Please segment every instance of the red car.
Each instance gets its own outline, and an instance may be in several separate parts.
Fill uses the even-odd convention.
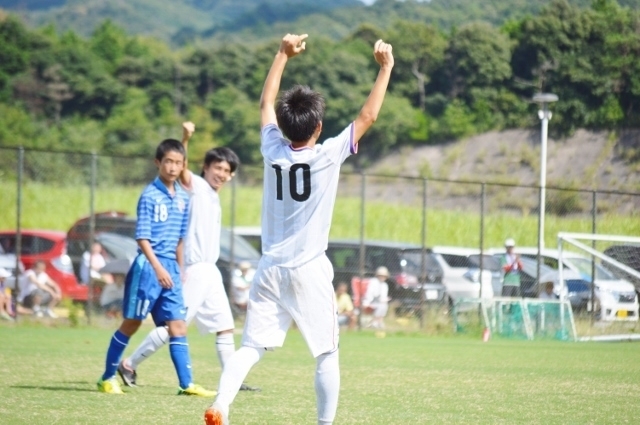
[[[79,284],[74,273],[71,260],[67,253],[66,233],[58,231],[42,230],[21,230],[21,259],[26,269],[32,267],[36,260],[43,260],[46,264],[46,273],[59,284],[64,297],[70,298],[75,301],[86,302],[88,298],[88,286]],[[16,230],[5,230],[0,232],[0,244],[5,253],[15,253],[16,239]]]

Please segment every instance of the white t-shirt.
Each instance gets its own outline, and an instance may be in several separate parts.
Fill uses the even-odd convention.
[[[189,220],[185,242],[184,258],[186,266],[202,262],[216,264],[220,254],[221,210],[219,197],[216,191],[201,177],[191,173],[191,188],[185,188],[190,198]]]
[[[366,292],[361,304],[365,307],[372,306],[380,304],[388,304],[389,299],[388,296],[388,285],[385,281],[381,281],[375,277],[369,278],[369,280]]]
[[[39,288],[37,284],[32,281],[32,277],[36,277],[34,279],[42,285],[46,285],[49,280],[49,276],[44,272],[37,275],[33,269],[29,269],[24,273],[24,278],[19,280],[20,284],[20,290],[19,295],[18,302],[23,302],[24,298],[32,293]]]
[[[263,127],[261,135],[262,142],[261,151],[264,158],[264,183],[262,215],[262,241],[263,259],[271,265],[286,267],[298,267],[323,254],[326,250],[339,179],[340,167],[346,158],[357,151],[357,145],[354,145],[354,127],[351,123],[339,135],[311,148],[294,149],[275,124],[269,124]]]
[[[245,305],[249,302],[249,291],[251,284],[255,271],[251,270],[244,276],[234,276],[232,282],[232,294],[233,300],[236,304]]]
[[[106,266],[106,261],[102,254],[92,254],[88,251],[83,252],[83,258],[81,268],[81,278],[84,283],[87,283],[91,278],[100,279],[101,277],[99,270]]]

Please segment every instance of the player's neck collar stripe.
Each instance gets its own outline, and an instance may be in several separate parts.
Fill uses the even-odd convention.
[[[293,146],[291,143],[289,146],[291,150],[296,151],[301,151],[305,149],[312,149],[311,147],[307,146],[302,146],[298,148],[293,147]]]

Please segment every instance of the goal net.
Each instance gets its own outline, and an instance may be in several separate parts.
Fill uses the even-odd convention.
[[[479,335],[487,331],[491,337],[500,337],[514,339],[525,339],[529,340],[540,339],[575,340],[577,335],[571,307],[566,300],[553,300],[530,298],[495,297],[491,299],[458,299],[454,305],[452,313],[456,332],[475,332]]]

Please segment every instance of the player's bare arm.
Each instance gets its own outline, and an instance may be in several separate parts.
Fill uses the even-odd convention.
[[[185,156],[183,168],[179,178],[180,183],[186,188],[191,188],[191,173],[188,168],[188,143],[195,131],[195,124],[192,122],[185,122],[182,124],[183,134],[181,141],[184,147],[185,151]]]
[[[378,75],[369,96],[355,121],[354,143],[358,143],[360,139],[373,124],[377,118],[385,96],[394,62],[391,45],[378,39],[374,46],[374,57],[380,68]]]
[[[290,34],[286,34],[282,40],[264,84],[260,101],[261,119],[261,128],[271,123],[276,124],[275,103],[280,86],[281,78],[288,59],[297,55],[305,50],[306,44],[305,39],[309,36],[306,34],[300,35]]]
[[[155,272],[159,283],[163,288],[171,288],[173,285],[170,274],[166,270],[161,264],[157,258],[150,243],[148,239],[140,239],[136,241],[142,252],[145,256],[151,265]]]

